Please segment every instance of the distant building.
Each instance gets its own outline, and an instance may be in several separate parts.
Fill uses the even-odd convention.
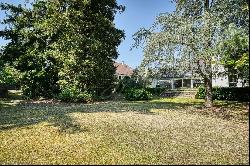
[[[132,77],[131,76],[133,73],[133,69],[124,63],[125,62],[119,63],[115,62],[114,65],[116,68],[116,74],[115,74],[120,81],[122,79],[126,76]]]
[[[188,73],[178,74],[164,73],[162,74],[160,79],[153,79],[151,83],[151,87],[157,87],[157,86],[161,87],[165,87],[170,89],[181,88],[183,87],[188,88],[196,88],[200,85],[203,84],[203,79],[200,77],[194,77],[191,72],[186,72]],[[232,75],[219,75],[215,74],[217,75],[213,75],[212,82],[213,87],[238,87],[249,86],[248,83],[244,83],[247,81],[239,79],[238,79]],[[213,67],[212,69],[220,72],[224,72],[225,70],[223,66],[221,65],[216,68]]]
[[[191,88],[195,88],[199,86],[202,82],[202,80],[201,78],[192,76],[192,74],[188,72],[188,73],[174,75],[170,73],[162,74],[160,79],[153,79],[151,85],[153,88],[158,86],[159,87],[163,87],[171,89],[181,88],[182,87]]]

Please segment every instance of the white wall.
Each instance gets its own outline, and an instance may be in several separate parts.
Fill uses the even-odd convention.
[[[157,79],[153,79],[151,84],[151,88],[155,88],[158,82],[158,80]]]
[[[228,75],[225,75],[221,76],[223,75],[218,76],[217,73],[214,77],[213,75],[212,84],[213,88],[214,86],[223,87],[229,87],[229,82]],[[225,69],[223,65],[220,65],[216,66],[216,69],[214,65],[212,65],[212,68],[215,72],[217,69],[217,72],[225,72]]]
[[[214,86],[223,87],[229,87],[229,83],[228,76],[219,76],[221,77],[216,76],[218,77],[213,77],[212,84],[213,88]]]

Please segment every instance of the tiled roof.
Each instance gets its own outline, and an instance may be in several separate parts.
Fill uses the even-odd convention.
[[[131,76],[133,73],[133,69],[127,65],[125,64],[115,62],[114,65],[116,68],[116,74],[119,75],[124,75]]]

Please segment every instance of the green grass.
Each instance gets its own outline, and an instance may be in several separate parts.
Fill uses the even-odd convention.
[[[220,101],[215,101],[215,107],[212,111],[203,107],[203,100],[174,98],[172,99],[158,99],[147,102],[137,102],[115,101],[105,102],[90,104],[68,104],[51,101],[41,102],[25,102],[21,100],[0,100],[0,164],[249,164],[248,124],[248,103],[244,103]]]

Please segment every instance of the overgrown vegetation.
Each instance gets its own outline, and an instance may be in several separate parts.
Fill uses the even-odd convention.
[[[25,6],[21,5],[17,6],[5,3],[1,3],[0,8],[8,13],[2,21],[4,27],[0,32],[0,37],[10,41],[1,51],[0,60],[5,65],[9,64],[19,72],[21,76],[20,80],[23,93],[30,98],[37,98],[39,97],[52,98],[56,96],[61,92],[60,96],[62,96],[70,89],[76,88],[81,93],[92,93],[97,96],[103,95],[107,95],[111,92],[114,85],[114,79],[115,68],[112,61],[118,57],[118,53],[116,49],[124,36],[123,30],[116,29],[113,23],[115,13],[124,11],[124,7],[117,4],[115,0],[105,0],[101,1],[97,0],[86,1],[58,0],[37,0],[32,3],[30,3]],[[32,6],[30,9],[26,6]]]
[[[213,99],[221,100],[238,101],[244,101],[246,102],[250,100],[249,95],[249,87],[214,87],[213,90]],[[202,85],[201,88],[200,86],[196,95],[196,98],[199,99],[203,99],[205,98],[205,94],[206,90]]]
[[[8,97],[8,89],[18,89],[20,85],[19,82],[19,74],[13,67],[9,66],[4,66],[1,62],[0,64],[0,97]]]
[[[58,99],[62,100],[60,101],[69,102],[77,102],[88,103],[94,101],[95,99],[93,95],[93,94],[90,93],[86,91],[84,92],[79,91],[79,90],[75,88],[77,87],[74,87],[70,89],[66,89],[66,88],[62,90],[62,92],[58,95]]]
[[[145,87],[142,80],[138,80],[138,77],[134,77],[136,76],[130,78],[130,77],[127,76],[118,82],[116,90],[116,93],[120,93],[124,95],[126,100],[133,101],[145,100],[149,100],[152,99],[153,96],[161,96],[159,95],[167,89],[158,87],[155,88]]]
[[[128,89],[125,93],[125,99],[131,101],[149,100],[152,99],[152,94],[145,89],[143,88],[140,89],[136,88],[132,88]]]
[[[146,90],[151,93],[151,94],[155,96],[160,96],[165,90],[166,92],[166,88],[157,87],[155,88],[146,87],[145,90]]]
[[[132,88],[141,88],[144,86],[139,82],[138,82],[133,78],[131,78],[127,76],[125,76],[121,81],[120,79],[117,85],[116,92],[117,93],[121,93],[123,94],[128,90]]]

